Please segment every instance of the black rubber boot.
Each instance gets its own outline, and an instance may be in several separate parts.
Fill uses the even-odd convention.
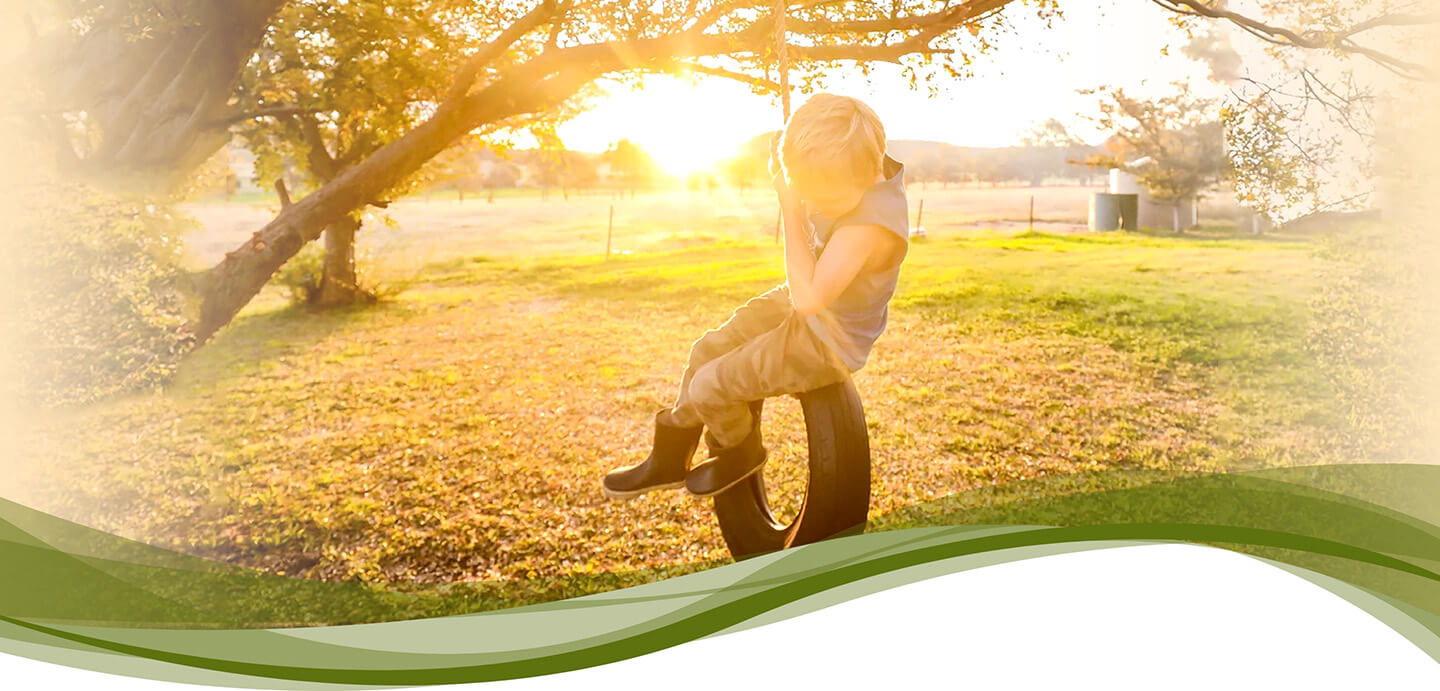
[[[658,416],[667,410],[662,409],[655,414],[655,430],[652,451],[645,461],[615,469],[607,473],[602,480],[602,489],[607,496],[616,499],[628,499],[653,490],[678,488],[685,485],[685,478],[689,463],[698,446],[704,425],[686,428],[661,424]]]
[[[749,434],[739,445],[727,448],[717,448],[718,442],[708,432],[705,436],[712,457],[692,468],[685,478],[685,486],[690,493],[702,497],[708,497],[726,491],[762,469],[767,459],[767,452],[761,442],[759,419],[755,417]]]

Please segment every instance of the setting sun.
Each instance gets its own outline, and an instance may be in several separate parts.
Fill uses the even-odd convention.
[[[722,160],[734,154],[738,145],[727,142],[695,136],[694,132],[677,128],[670,131],[655,132],[636,139],[637,143],[648,152],[666,173],[676,177],[685,177],[695,173],[710,171]]]
[[[621,133],[646,151],[668,175],[679,177],[711,169],[719,162],[735,154],[745,141],[768,130],[778,129],[782,123],[779,108],[766,97],[752,94],[745,86],[713,79],[692,84],[688,79],[664,76],[646,77],[643,88],[632,91],[623,87],[614,88],[604,107],[584,113],[559,129],[568,145],[581,150],[604,150]]]

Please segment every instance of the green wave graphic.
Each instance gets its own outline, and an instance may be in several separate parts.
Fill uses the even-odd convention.
[[[218,684],[296,688],[314,684],[378,686],[476,682],[550,674],[623,660],[707,636],[743,630],[915,580],[982,566],[1077,550],[1172,542],[1208,545],[1249,554],[1315,582],[1367,610],[1440,661],[1440,509],[1440,467],[1362,463],[1220,474],[1113,471],[1043,478],[956,494],[871,520],[869,531],[618,590],[503,610],[426,618],[452,605],[441,590],[403,593],[356,583],[325,583],[275,576],[199,559],[118,538],[9,503],[0,504],[0,650],[115,673]]]

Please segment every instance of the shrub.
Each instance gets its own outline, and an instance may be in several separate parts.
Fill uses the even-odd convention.
[[[5,336],[16,339],[12,352],[17,375],[8,378],[14,390],[12,400],[47,407],[87,403],[110,395],[159,385],[171,375],[195,340],[186,325],[196,306],[187,291],[187,276],[181,265],[181,235],[197,224],[160,204],[111,196],[79,183],[49,179],[26,186],[12,249],[16,287],[9,296],[14,302],[15,328]]]
[[[310,303],[318,293],[323,273],[324,249],[321,241],[314,241],[307,244],[281,267],[271,279],[273,283],[285,287],[292,302],[298,304]]]
[[[323,239],[318,239],[307,244],[284,264],[271,279],[272,283],[285,287],[292,304],[301,305],[314,303],[319,294],[323,273],[325,253]],[[357,247],[355,257],[357,280],[358,302],[374,302],[392,297],[401,291],[400,286],[379,280],[379,266],[368,252]]]

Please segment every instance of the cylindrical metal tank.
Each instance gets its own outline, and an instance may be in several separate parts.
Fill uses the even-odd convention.
[[[1095,193],[1092,197],[1090,205],[1089,226],[1092,231],[1105,231],[1123,228],[1132,231],[1137,230],[1138,212],[1138,194]]]
[[[1139,183],[1138,179],[1135,175],[1118,168],[1112,168],[1109,172],[1109,187],[1108,192],[1111,194],[1139,194]]]

